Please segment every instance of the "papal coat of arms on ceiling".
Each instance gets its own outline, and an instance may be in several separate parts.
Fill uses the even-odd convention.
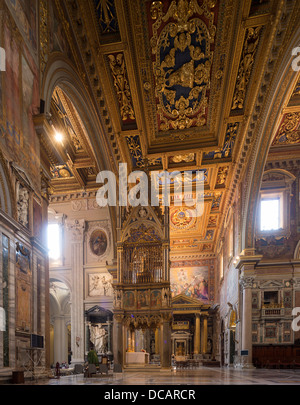
[[[163,3],[157,0],[151,4],[151,18],[155,21],[152,25],[152,37],[150,42],[153,56],[153,69],[155,81],[155,94],[157,101],[157,110],[159,118],[159,130],[166,131],[173,129],[184,129],[197,126],[202,126],[206,124],[206,112],[208,104],[208,95],[210,87],[210,78],[213,53],[210,46],[214,43],[216,29],[214,22],[214,13],[211,9],[215,7],[215,1],[205,1],[200,6],[197,0],[173,0],[165,13]]]

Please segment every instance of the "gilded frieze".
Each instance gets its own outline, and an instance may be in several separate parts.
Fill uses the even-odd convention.
[[[74,177],[67,165],[61,165],[57,166],[54,166],[50,168],[50,172],[53,178],[69,178]]]
[[[48,59],[48,51],[49,53],[48,46],[48,12],[47,1],[45,0],[40,0],[39,2],[40,24],[40,32],[39,36],[40,44],[40,69],[43,73]]]
[[[130,136],[126,137],[126,139],[128,147],[132,160],[133,167],[139,167],[139,168],[143,167],[144,163],[143,155],[141,147],[140,140],[138,135],[134,136]]]
[[[195,153],[189,153],[187,154],[171,156],[169,159],[169,163],[173,164],[184,163],[190,163],[195,161]]]
[[[125,63],[124,54],[122,53],[108,55],[109,66],[111,71],[114,86],[116,94],[118,99],[120,110],[121,117],[123,122],[135,121],[135,115],[132,102],[132,98],[128,78]]]
[[[280,127],[276,135],[272,144],[273,146],[280,145],[294,144],[300,142],[300,112],[296,112],[292,113],[289,113],[285,115],[283,119]]]
[[[216,182],[216,186],[224,186],[226,182],[229,170],[229,167],[227,166],[225,167],[220,167],[218,170],[217,178]]]
[[[260,36],[262,29],[261,25],[260,27],[251,27],[246,30],[244,45],[240,62],[235,90],[233,98],[232,110],[240,110],[244,108],[246,94],[252,71],[259,42]]]
[[[217,149],[214,151],[206,153],[203,154],[203,160],[210,160],[227,158],[231,158],[233,151],[238,131],[240,123],[236,122],[237,123],[229,123],[227,126],[225,138],[224,143],[222,148]]]

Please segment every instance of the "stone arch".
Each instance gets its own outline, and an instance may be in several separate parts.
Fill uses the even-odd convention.
[[[300,240],[299,240],[295,249],[294,255],[294,259],[297,260],[299,260],[300,258]]]
[[[68,304],[70,301],[70,295],[71,291],[68,281],[67,283],[61,279],[51,278],[50,281],[50,328],[51,329],[50,336],[50,358],[54,365],[57,362],[61,363],[67,360],[69,348],[68,347],[68,330],[67,323],[70,322],[71,316],[70,306]]]
[[[271,169],[264,171],[263,176],[267,175],[268,174],[280,174],[282,175],[291,181],[297,180],[296,179],[296,177],[290,172],[286,170],[278,168],[274,168],[276,169]]]
[[[245,197],[243,205],[242,220],[241,245],[241,250],[254,249],[254,244],[256,220],[256,214],[258,203],[258,195],[260,190],[263,173],[269,150],[282,118],[282,110],[289,99],[297,80],[297,73],[291,67],[293,59],[292,50],[297,47],[300,41],[300,27],[294,34],[289,44],[286,48],[285,53],[281,59],[281,63],[272,80],[272,84],[269,88],[268,96],[265,103],[266,107],[262,112],[258,122],[257,134],[250,157],[247,173],[245,180]]]
[[[41,97],[45,104],[45,111],[46,115],[50,111],[51,99],[55,88],[58,87],[69,97],[78,113],[85,127],[89,142],[93,151],[95,161],[100,171],[107,170],[117,173],[117,166],[110,149],[109,141],[103,124],[100,117],[100,112],[93,97],[87,88],[86,84],[72,65],[69,60],[59,53],[54,53],[49,59],[45,70],[41,90]],[[116,240],[116,232],[117,216],[116,207],[109,207],[111,221],[112,225],[113,239]],[[113,243],[115,257],[116,253],[115,243]]]

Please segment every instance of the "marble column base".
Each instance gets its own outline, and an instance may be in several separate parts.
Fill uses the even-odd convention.
[[[72,359],[71,361],[71,365],[80,364],[84,365],[85,361],[82,359]]]

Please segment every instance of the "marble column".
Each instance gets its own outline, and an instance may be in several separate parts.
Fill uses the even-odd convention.
[[[68,236],[71,247],[71,270],[72,278],[71,283],[72,287],[71,296],[71,338],[72,364],[79,363],[84,363],[84,324],[83,289],[84,283],[83,277],[84,273],[83,268],[83,247],[85,223],[85,220],[71,220],[66,223],[68,232]]]
[[[87,353],[89,352],[90,342],[90,330],[89,326],[90,324],[87,320],[85,323],[85,352]]]
[[[242,288],[243,299],[242,304],[243,302],[242,317],[242,350],[248,350],[248,356],[245,356],[245,360],[244,367],[252,367],[252,289],[253,277],[244,277],[240,279],[240,284]]]
[[[65,317],[63,316],[55,316],[54,321],[54,364],[56,364],[56,362],[62,363],[63,362],[68,362],[68,347],[67,342],[68,336]]]
[[[206,354],[207,352],[207,345],[208,331],[208,327],[207,325],[208,321],[207,316],[204,316],[203,321],[203,338],[202,336],[203,347],[202,345],[203,351],[202,349],[203,354]]]
[[[113,346],[114,364],[119,364],[123,366],[123,359],[124,351],[123,344],[125,344],[125,339],[123,339],[123,315],[116,314],[114,315],[113,328]],[[124,334],[127,332],[124,327]]]
[[[111,335],[112,321],[108,320],[107,322],[108,326],[108,346],[107,350],[108,350],[107,354],[109,355],[112,354],[111,347],[112,349]]]
[[[172,319],[172,315],[170,314],[165,314],[164,313],[163,318],[161,325],[161,336],[160,349],[161,367],[164,368],[170,368],[171,366],[171,328],[170,323]]]
[[[253,282],[255,278],[255,269],[257,265],[263,256],[255,254],[255,249],[250,248],[244,250],[237,263],[236,268],[240,270],[239,279],[242,295],[242,307],[240,316],[241,324],[241,330],[242,334],[241,338],[242,348],[243,351],[248,351],[248,355],[243,357],[243,367],[248,368],[253,368],[252,359],[252,290]]]
[[[200,314],[196,314],[195,317],[195,327],[194,344],[194,354],[199,354],[200,352]]]
[[[157,327],[155,331],[155,354],[158,355],[159,355],[160,351],[159,342],[159,328]]]

